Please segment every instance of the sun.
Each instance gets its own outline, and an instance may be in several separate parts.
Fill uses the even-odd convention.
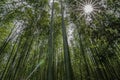
[[[76,14],[79,18],[83,17],[87,20],[92,20],[94,18],[95,20],[95,15],[99,12],[100,8],[100,4],[99,6],[100,0],[72,0],[74,1],[70,4],[71,10],[72,11],[75,13],[76,13]]]
[[[93,6],[90,4],[88,4],[84,6],[83,9],[85,13],[85,14],[89,15],[93,10]]]

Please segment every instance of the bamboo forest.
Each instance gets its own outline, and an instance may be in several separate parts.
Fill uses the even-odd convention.
[[[120,0],[0,0],[0,80],[120,80]]]

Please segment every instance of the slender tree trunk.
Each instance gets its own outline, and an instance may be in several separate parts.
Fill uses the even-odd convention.
[[[53,57],[54,53],[53,48],[53,30],[54,16],[54,0],[53,0],[52,5],[51,16],[50,29],[49,37],[48,44],[49,44],[48,49],[48,80],[54,80],[53,67]]]
[[[67,37],[65,24],[64,19],[64,12],[63,1],[61,0],[61,8],[62,22],[62,26],[61,24],[62,28],[62,32],[63,40],[64,54],[65,70],[65,72],[66,80],[74,80],[73,77],[73,73],[72,69],[70,56],[68,44]]]

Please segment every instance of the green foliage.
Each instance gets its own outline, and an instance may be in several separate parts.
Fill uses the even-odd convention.
[[[82,4],[87,0],[59,0],[61,1],[56,0],[52,2],[48,0],[17,0],[19,1],[13,0],[1,0],[0,3],[0,80],[119,80],[120,78],[120,68],[119,70],[120,64],[120,25],[120,4],[119,0],[102,0],[105,4],[96,1],[96,8],[99,7],[96,13],[90,16],[91,20],[87,20],[88,16],[83,14],[82,15],[82,11],[77,11],[78,6],[78,2]]]

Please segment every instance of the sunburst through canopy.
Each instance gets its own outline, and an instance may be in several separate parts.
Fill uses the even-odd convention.
[[[80,1],[76,0],[75,1],[74,0],[72,4],[71,2],[70,8],[71,7],[73,11],[79,13],[80,14],[79,17],[83,17],[84,15],[85,19],[93,17],[95,18],[95,14],[98,12],[100,7],[99,4],[100,1],[98,0],[78,0]],[[72,5],[75,4],[74,6]]]
[[[84,13],[89,15],[93,10],[93,6],[90,4],[88,4],[83,7]]]

